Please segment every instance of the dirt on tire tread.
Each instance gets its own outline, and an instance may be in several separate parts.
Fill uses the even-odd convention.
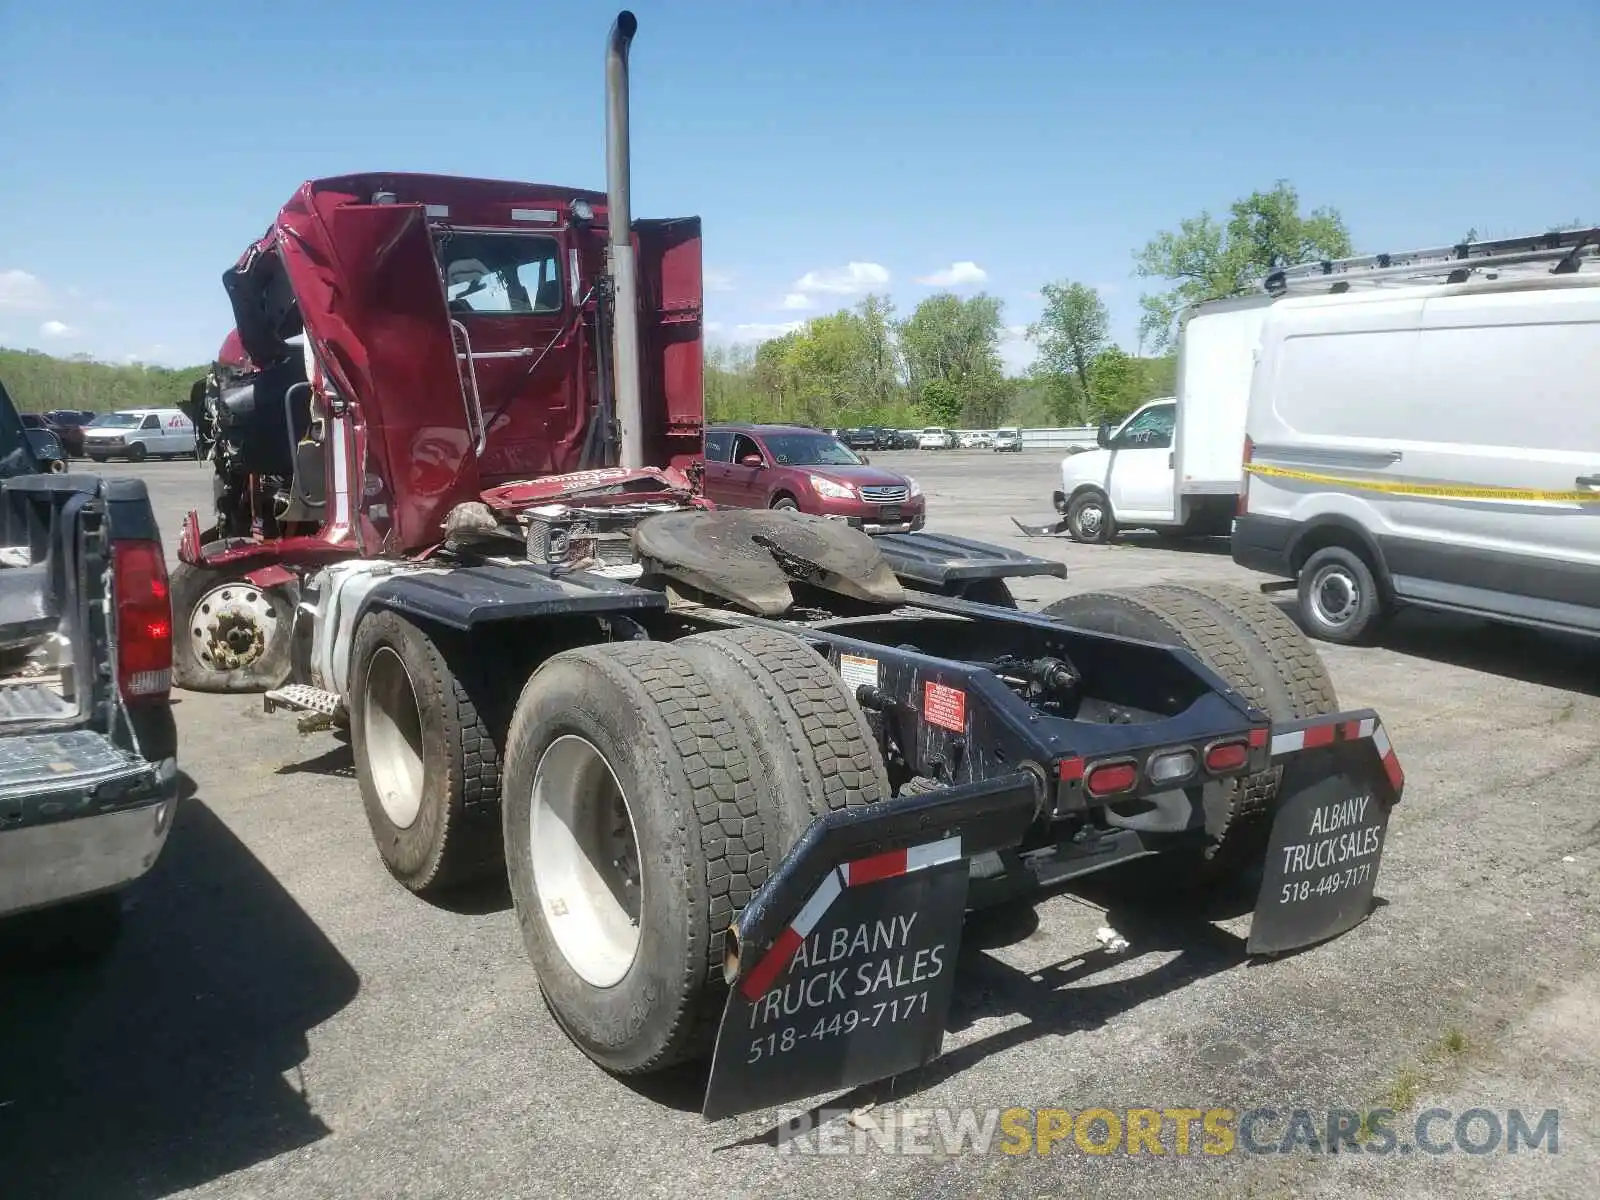
[[[1203,582],[1186,582],[1164,586],[1199,594],[1233,618],[1259,641],[1273,660],[1280,678],[1291,693],[1294,718],[1304,718],[1339,711],[1334,687],[1316,647],[1283,611],[1264,596],[1239,588]]]
[[[867,720],[838,677],[816,653],[794,636],[755,627],[696,635],[678,644],[694,658],[693,647],[743,672],[770,700],[808,790],[807,800],[811,815],[886,799],[891,794],[886,771]],[[814,773],[805,768],[814,763]]]
[[[708,1051],[721,1018],[726,987],[723,977],[723,933],[765,879],[769,869],[758,810],[755,776],[736,727],[691,660],[667,642],[608,643],[606,658],[624,668],[653,704],[682,767],[680,777],[690,790],[675,807],[681,835],[687,840],[692,813],[704,857],[708,900],[706,928],[697,934],[704,942],[697,953],[694,944],[684,966],[686,991],[699,999],[678,1013],[664,1050],[635,1070],[642,1072],[657,1070]],[[653,741],[655,735],[646,722],[643,735]]]

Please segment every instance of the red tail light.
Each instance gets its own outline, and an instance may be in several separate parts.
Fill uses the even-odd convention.
[[[1249,756],[1248,744],[1241,740],[1215,743],[1206,749],[1204,759],[1207,770],[1214,774],[1223,774],[1239,770],[1247,764]]]
[[[122,540],[112,542],[114,593],[117,619],[116,650],[118,685],[126,702],[166,699],[170,691],[172,656],[172,617],[167,571],[159,541]]]
[[[1138,767],[1132,762],[1113,762],[1095,766],[1088,771],[1085,781],[1085,789],[1091,796],[1102,797],[1128,791],[1136,785],[1138,778]]]

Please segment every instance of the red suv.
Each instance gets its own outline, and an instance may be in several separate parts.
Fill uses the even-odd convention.
[[[707,428],[704,439],[705,493],[714,503],[725,506],[789,509],[850,521],[870,533],[920,530],[925,522],[925,500],[918,482],[907,476],[871,465],[829,433],[811,428],[775,425],[724,425]]]

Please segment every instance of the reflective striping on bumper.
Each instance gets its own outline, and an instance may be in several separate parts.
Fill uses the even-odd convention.
[[[955,861],[962,857],[961,838],[955,837],[855,860],[829,871],[791,923],[777,938],[770,949],[739,985],[746,999],[755,1000],[769,989],[803,942],[845,887],[861,886]]]
[[[1356,741],[1370,738],[1378,752],[1389,780],[1397,790],[1403,788],[1404,774],[1385,729],[1377,719],[1368,717],[1361,720],[1308,725],[1301,729],[1273,734],[1271,741],[1271,755],[1274,759],[1303,751],[1333,744],[1337,741]]]

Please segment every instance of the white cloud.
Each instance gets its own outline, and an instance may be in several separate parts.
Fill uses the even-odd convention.
[[[804,326],[804,322],[797,320],[783,323],[742,323],[734,326],[734,333],[741,341],[762,341],[774,339],[796,331]]]
[[[28,311],[37,310],[47,307],[49,300],[48,290],[39,278],[21,269],[0,270],[0,307]]]
[[[1000,355],[1005,368],[1013,374],[1022,374],[1034,361],[1038,352],[1035,344],[1027,339],[1027,325],[1012,325],[1004,328],[999,346]]]
[[[40,327],[39,332],[41,337],[53,339],[64,339],[75,337],[78,331],[72,327],[61,321],[52,319],[44,322]]]
[[[935,271],[930,274],[916,279],[919,284],[938,287],[955,287],[979,284],[988,279],[987,272],[974,261],[959,261]]]
[[[785,295],[779,305],[781,309],[793,311],[804,310],[812,307],[812,300],[802,292],[793,292]]]
[[[851,262],[842,267],[808,271],[792,286],[795,293],[806,294],[818,292],[841,295],[862,294],[890,283],[890,273],[886,267],[874,262]]]
[[[702,277],[704,291],[727,292],[735,290],[734,285],[735,276],[732,272],[713,268],[705,268]]]

